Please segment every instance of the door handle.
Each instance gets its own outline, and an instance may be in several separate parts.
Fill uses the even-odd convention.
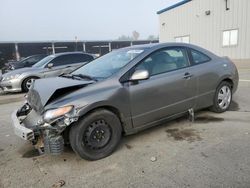
[[[193,75],[188,72],[186,72],[183,77],[183,79],[190,79]]]

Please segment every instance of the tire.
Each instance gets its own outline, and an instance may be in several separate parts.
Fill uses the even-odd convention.
[[[28,83],[32,84],[33,81],[39,78],[37,77],[31,76],[33,77],[29,77],[25,79],[22,83],[22,91],[24,92],[28,92],[30,88],[29,86],[28,88]]]
[[[209,109],[212,111],[217,113],[221,113],[227,111],[229,109],[232,99],[232,85],[228,82],[224,81],[220,83],[216,90],[215,95],[213,101],[213,106]]]
[[[100,109],[95,111],[82,118],[71,127],[69,135],[70,144],[73,150],[82,158],[88,160],[96,160],[104,158],[108,156],[115,150],[119,143],[121,139],[122,131],[121,123],[118,117],[112,112],[105,109]]]

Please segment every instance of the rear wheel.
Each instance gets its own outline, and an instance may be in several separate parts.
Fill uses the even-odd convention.
[[[29,77],[25,79],[22,84],[22,91],[24,92],[28,92],[35,80],[39,78],[36,77]]]
[[[79,120],[75,125],[72,125],[69,137],[71,146],[75,152],[79,154],[83,158],[89,160],[97,160],[106,157],[112,153],[118,145],[121,138],[122,129],[120,121],[118,117],[113,113],[105,109],[101,109],[93,112]]]
[[[216,91],[214,98],[214,103],[212,107],[211,106],[211,110],[217,113],[221,113],[227,111],[230,106],[232,99],[232,85],[228,82],[224,81],[222,82],[221,82]]]

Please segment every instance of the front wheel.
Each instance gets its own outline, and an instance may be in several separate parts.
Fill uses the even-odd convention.
[[[211,106],[211,110],[217,113],[221,113],[227,111],[229,109],[232,99],[232,85],[229,83],[225,81],[224,81],[220,83],[220,84],[217,88],[214,98],[214,103],[212,107]]]
[[[35,80],[39,78],[36,77],[29,77],[25,79],[22,84],[22,91],[24,92],[28,92]]]
[[[89,160],[97,160],[109,156],[115,149],[118,145],[121,138],[122,129],[120,121],[118,117],[112,112],[105,109],[101,109],[93,112],[82,118],[75,124],[71,126],[69,137],[71,146],[73,150],[83,158]]]

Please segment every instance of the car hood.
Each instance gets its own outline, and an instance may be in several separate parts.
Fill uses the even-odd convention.
[[[70,93],[86,86],[90,84],[95,83],[95,81],[79,80],[74,80],[69,78],[59,77],[54,77],[56,78],[52,78],[40,79],[36,80],[33,86],[30,90],[27,96],[27,100],[29,104],[30,104],[32,108],[41,113],[46,105],[55,100]]]
[[[6,77],[18,74],[22,74],[23,73],[37,71],[41,69],[42,68],[30,67],[25,67],[27,68],[22,68],[8,72],[4,74],[3,73],[3,77]]]

